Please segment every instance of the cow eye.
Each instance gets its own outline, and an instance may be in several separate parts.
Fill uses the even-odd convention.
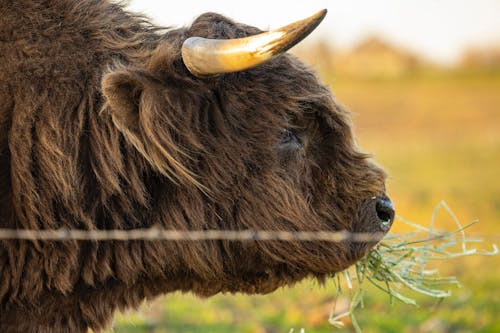
[[[280,141],[280,146],[284,148],[297,148],[302,147],[302,142],[298,135],[293,131],[287,129],[282,132],[281,143]]]

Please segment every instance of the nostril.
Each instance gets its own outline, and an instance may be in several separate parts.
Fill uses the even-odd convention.
[[[378,199],[377,203],[376,204],[376,210],[377,216],[380,221],[381,222],[383,227],[387,227],[387,229],[392,224],[395,214],[394,208],[392,203],[390,200],[384,199]]]

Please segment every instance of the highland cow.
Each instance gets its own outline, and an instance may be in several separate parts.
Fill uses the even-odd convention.
[[[320,83],[314,73],[286,51],[313,30],[325,15],[325,11],[269,34],[213,13],[202,14],[189,28],[163,29],[107,0],[0,0],[0,228],[37,230],[68,229],[90,230],[129,229],[156,227],[171,230],[233,230],[387,232],[395,214],[385,191],[385,173],[356,148],[347,111],[336,103],[328,89]],[[355,263],[373,246],[375,242],[277,241],[233,241],[227,240],[183,241],[50,241],[9,239],[0,241],[0,332],[85,332],[89,328],[98,331],[109,325],[114,311],[137,306],[142,300],[173,291],[191,292],[204,297],[223,292],[267,293],[310,276],[320,280]]]

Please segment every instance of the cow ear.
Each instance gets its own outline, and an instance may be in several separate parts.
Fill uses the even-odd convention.
[[[137,130],[139,119],[139,104],[142,92],[144,88],[144,84],[137,74],[126,70],[108,73],[103,77],[101,85],[103,94],[110,109],[113,120],[118,127],[123,130],[133,131]]]
[[[105,98],[106,108],[110,113],[113,123],[123,135],[126,140],[135,147],[138,152],[157,170],[175,183],[188,183],[206,191],[205,187],[198,182],[195,175],[187,166],[190,160],[188,152],[182,150],[178,143],[179,138],[169,118],[173,112],[170,103],[174,103],[174,99],[164,99],[168,90],[164,86],[162,90],[163,96],[160,92],[161,86],[147,73],[137,70],[124,69],[108,73],[103,78],[101,84],[102,92]]]

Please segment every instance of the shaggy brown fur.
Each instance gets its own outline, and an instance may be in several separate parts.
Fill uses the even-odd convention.
[[[286,54],[249,71],[202,79],[194,77],[185,69],[180,54],[181,43],[188,37],[233,38],[256,34],[259,30],[211,13],[200,16],[189,29],[159,30],[143,18],[127,13],[121,6],[102,0],[0,0],[0,228],[52,229],[62,227],[76,229],[129,229],[155,226],[175,230],[225,230],[378,231],[369,201],[372,196],[384,196],[384,173],[357,150],[351,132],[348,116],[314,74],[293,57]],[[86,241],[42,242],[9,240],[0,242],[0,332],[85,332],[88,327],[98,331],[109,325],[114,311],[136,306],[142,301],[174,290],[189,291],[205,297],[222,292],[266,293],[309,276],[320,278],[341,270],[358,260],[373,244],[262,241],[248,242],[214,241],[184,242],[140,241]]]

